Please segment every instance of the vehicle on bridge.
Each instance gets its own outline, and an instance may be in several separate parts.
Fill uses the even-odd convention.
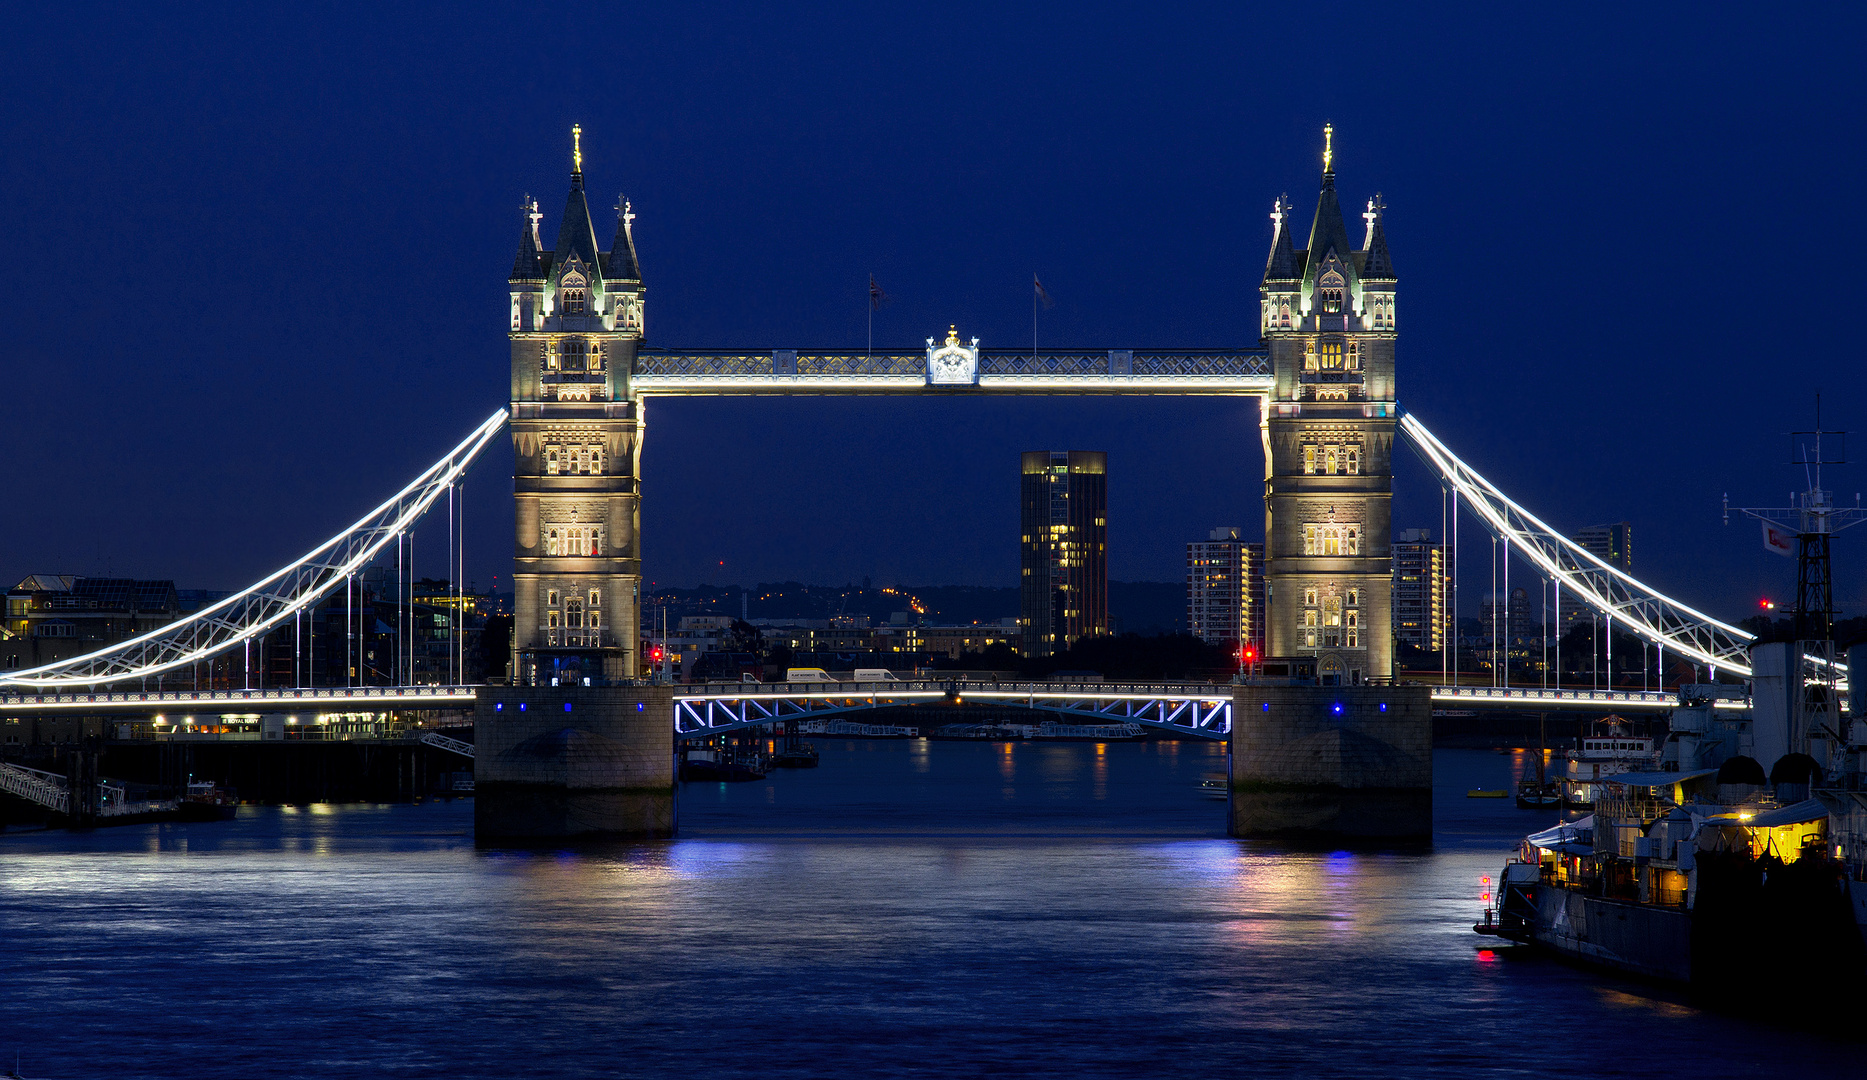
[[[835,683],[839,681],[828,673],[825,669],[818,667],[809,667],[805,668],[788,668],[786,674],[786,681],[792,683]]]

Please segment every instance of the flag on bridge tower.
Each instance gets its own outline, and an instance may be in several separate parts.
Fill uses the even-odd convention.
[[[871,273],[869,283],[869,293],[871,310],[878,310],[888,298]]]
[[[1054,301],[1034,272],[1033,278],[1035,299],[1046,309],[1052,308]]]
[[[1764,546],[1769,550],[1783,556],[1793,556],[1795,552],[1795,535],[1787,530],[1768,521],[1762,521],[1762,525]]]

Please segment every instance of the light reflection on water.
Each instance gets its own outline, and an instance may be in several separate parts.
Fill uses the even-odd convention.
[[[237,822],[0,836],[0,1055],[18,1048],[28,1076],[917,1075],[1013,1072],[1024,1076],[1617,1074],[1768,1075],[1784,1034],[1698,1011],[1644,988],[1501,952],[1479,957],[1477,883],[1542,816],[1462,792],[1501,784],[1519,762],[1496,753],[1438,753],[1437,846],[1428,853],[1297,852],[1225,838],[1223,803],[1202,798],[1198,778],[1225,767],[1221,747],[1205,744],[1034,745],[825,741],[822,766],[748,784],[683,786],[681,841],[542,852],[474,851],[470,802],[243,811]],[[1847,1075],[1846,1050],[1796,1034],[1802,1064]]]

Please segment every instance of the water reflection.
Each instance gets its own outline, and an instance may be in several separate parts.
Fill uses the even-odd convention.
[[[171,1061],[200,1076],[421,1074],[597,1076],[1021,1075],[1082,1077],[1235,1073],[1241,1060],[1278,1074],[1469,1076],[1475,1062],[1580,1073],[1746,1075],[1779,1053],[1781,1034],[1743,1027],[1570,968],[1491,953],[1470,932],[1478,875],[1495,872],[1526,816],[1462,791],[1502,783],[1512,759],[1491,753],[1436,754],[1448,840],[1427,854],[1294,852],[1224,836],[1224,806],[1201,798],[1196,779],[1223,764],[1223,748],[1192,744],[1028,746],[844,741],[823,744],[823,765],[756,783],[683,787],[681,841],[535,852],[473,850],[470,801],[414,806],[244,810],[236,822],[0,836],[0,926],[10,950],[0,973],[0,1046],[25,1046],[27,1075],[150,1075]],[[1796,1046],[1801,1067],[1849,1076],[1851,1049],[1808,1040]],[[1525,1033],[1548,1015],[1586,1034],[1538,1057]]]

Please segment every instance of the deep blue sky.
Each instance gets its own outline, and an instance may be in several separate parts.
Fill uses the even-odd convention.
[[[540,197],[553,230],[567,185],[568,127],[580,121],[603,235],[616,191],[634,200],[652,346],[860,346],[869,273],[896,299],[876,320],[878,343],[911,346],[953,322],[993,346],[1028,345],[1032,271],[1058,300],[1041,327],[1045,343],[1103,348],[1250,344],[1274,196],[1289,191],[1308,230],[1323,120],[1334,120],[1345,203],[1384,191],[1401,293],[1401,398],[1469,460],[1555,525],[1633,520],[1638,574],[1728,616],[1793,582],[1793,563],[1764,553],[1753,526],[1719,527],[1719,494],[1776,504],[1795,486],[1783,431],[1806,426],[1818,385],[1832,426],[1862,428],[1860,241],[1862,15],[1857,7],[1475,5],[1418,17],[1401,5],[890,5],[355,7],[20,8],[0,46],[0,283],[14,311],[3,346],[1,574],[115,571],[232,589],[289,560],[379,500],[502,403],[506,387],[505,290],[525,192]],[[1186,542],[1218,523],[1261,529],[1260,456],[1249,402],[1199,399],[1069,400],[699,399],[653,403],[644,469],[645,552],[651,580],[683,584],[781,579],[998,584],[1016,581],[1016,454],[1044,447],[1109,451],[1112,577],[1176,580]],[[502,450],[471,481],[470,572],[483,583],[509,566],[508,456]],[[1400,478],[1395,527],[1438,523],[1438,490],[1411,459]],[[1841,545],[1839,601],[1862,608],[1866,530]],[[1835,478],[1847,499],[1867,483],[1866,464]]]

